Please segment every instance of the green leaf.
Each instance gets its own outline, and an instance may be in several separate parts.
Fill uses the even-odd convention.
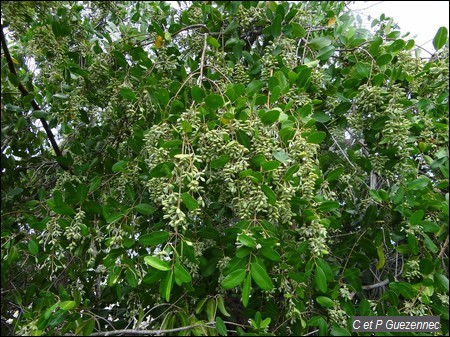
[[[316,57],[319,60],[323,61],[327,60],[333,55],[335,51],[335,47],[331,45],[321,48]]]
[[[144,262],[148,264],[154,268],[161,271],[168,271],[171,269],[166,261],[164,261],[156,257],[152,256],[148,256],[144,257]]]
[[[370,65],[367,64],[362,62],[358,62],[355,66],[356,71],[360,78],[365,78],[369,76],[371,68]]]
[[[436,51],[442,48],[445,44],[447,40],[448,32],[447,28],[443,26],[439,28],[433,40],[433,45]]]
[[[294,138],[296,131],[293,127],[287,126],[289,127],[284,127],[279,131],[279,135],[284,142],[288,142],[290,140]]]
[[[250,248],[254,248],[256,245],[256,244],[253,238],[245,234],[241,233],[242,234],[239,234],[237,238],[239,242],[240,242],[245,246]]]
[[[138,286],[138,283],[135,272],[130,268],[127,268],[127,270],[125,276],[127,282],[130,287],[135,288]]]
[[[426,176],[422,176],[417,179],[414,180],[407,184],[408,189],[413,190],[422,190],[426,188],[430,182],[429,178],[425,177]]]
[[[250,274],[248,274],[245,278],[242,287],[242,302],[244,307],[247,307],[250,296],[251,290],[251,279],[252,279]]]
[[[164,143],[161,147],[164,148],[178,148],[183,143],[182,141],[178,139],[173,139],[175,140],[170,140]]]
[[[226,326],[224,322],[221,317],[216,317],[216,328],[219,335],[223,336],[227,336],[227,330]]]
[[[207,96],[205,100],[205,103],[208,108],[212,110],[215,110],[224,105],[224,102],[223,97],[217,94],[211,94]]]
[[[163,278],[166,274],[166,272],[158,270],[152,269],[146,274],[142,281],[142,283],[147,284],[145,285],[150,285],[157,282]]]
[[[309,41],[309,47],[315,50],[319,50],[331,44],[331,40],[325,37],[316,37],[318,38],[314,38]]]
[[[239,26],[238,22],[236,20],[232,20],[227,27],[224,32],[225,35],[229,34],[230,33],[231,33],[236,30]]]
[[[39,247],[38,242],[34,239],[32,240],[30,240],[28,244],[28,249],[31,255],[37,255],[39,251]]]
[[[420,266],[420,272],[425,275],[431,274],[434,270],[434,265],[432,261],[428,259],[422,259],[419,264]]]
[[[290,24],[292,27],[293,28],[292,33],[292,37],[295,38],[301,38],[305,36],[306,36],[307,32],[306,31],[303,27],[303,26],[298,23],[294,22],[291,22]]]
[[[164,298],[165,298],[168,303],[170,301],[170,297],[173,286],[174,280],[174,276],[173,272],[168,272],[162,281],[160,285],[160,295]]]
[[[219,48],[220,46],[220,42],[219,44],[218,40],[211,36],[208,36],[207,39],[207,43],[211,46],[215,48]]]
[[[155,211],[154,207],[149,204],[145,203],[143,203],[136,205],[134,208],[136,211],[144,215],[148,216],[154,213]]]
[[[273,289],[273,286],[272,281],[267,273],[262,266],[257,263],[251,263],[251,272],[252,278],[259,287],[263,290],[269,291]]]
[[[120,162],[116,162],[112,167],[112,172],[116,173],[119,172],[124,172],[126,170],[128,162],[126,161],[118,161]]]
[[[328,212],[336,210],[340,208],[339,202],[335,201],[324,201],[326,202],[322,202],[319,206],[318,209],[323,212]]]
[[[68,95],[61,93],[57,93],[52,96],[59,99],[67,100],[69,97]]]
[[[299,164],[295,164],[289,168],[286,173],[284,179],[287,181],[289,181],[293,179],[294,178],[293,175],[299,170],[300,166]]]
[[[253,81],[249,83],[246,89],[246,91],[249,96],[253,96],[255,93],[259,93],[260,89],[264,86],[264,82],[260,80],[253,80]]]
[[[251,145],[250,139],[246,132],[241,130],[237,130],[236,133],[238,143],[249,149],[250,149]]]
[[[398,294],[399,294],[403,295],[406,299],[410,300],[414,298],[415,294],[415,292],[412,286],[412,285],[409,284],[405,282],[393,282],[389,283],[389,288],[396,292]]]
[[[174,265],[174,269],[175,277],[179,279],[182,283],[188,283],[192,281],[192,279],[189,273],[183,265],[182,265],[178,262],[177,261]]]
[[[444,275],[439,273],[435,273],[434,278],[435,276],[435,283],[438,288],[443,292],[445,293],[449,292],[449,281],[448,277]]]
[[[378,261],[377,266],[376,264],[376,268],[377,270],[382,269],[385,264],[385,258],[384,249],[382,245],[381,245],[377,247]]]
[[[393,42],[392,43],[387,49],[388,52],[393,53],[394,53],[404,48],[406,44],[406,42],[405,41],[401,39],[398,39]]]
[[[391,54],[384,54],[380,56],[379,56],[376,61],[377,65],[381,66],[386,65],[390,63],[392,59],[393,58]]]
[[[241,284],[244,279],[246,274],[246,270],[244,269],[237,269],[229,274],[223,279],[222,283],[222,287],[226,290],[233,288],[240,284]]]
[[[275,151],[272,153],[275,159],[284,164],[288,164],[287,163],[289,159],[289,155],[283,150],[277,150],[279,151]]]
[[[325,293],[326,293],[327,289],[327,281],[326,276],[324,272],[320,267],[321,266],[316,265],[314,281],[316,285],[320,292]]]
[[[165,231],[154,231],[154,232],[140,236],[138,242],[143,245],[148,246],[154,246],[167,242],[170,236],[170,233]]]
[[[136,95],[131,89],[127,88],[121,88],[119,91],[120,96],[127,100],[134,101],[136,99]]]
[[[211,161],[210,166],[212,169],[216,169],[224,167],[230,160],[231,159],[229,155],[225,154],[223,154],[218,158]]]
[[[270,187],[266,185],[262,185],[261,188],[268,200],[268,201],[271,205],[275,205],[277,200],[276,197],[275,193],[273,191]]]
[[[353,334],[346,329],[342,327],[335,324],[333,324],[331,329],[330,331],[330,335],[333,336],[350,336]]]
[[[407,241],[412,253],[413,254],[417,255],[419,251],[419,249],[417,239],[414,234],[408,234]]]
[[[307,138],[307,142],[309,143],[318,144],[322,142],[326,137],[326,133],[322,131],[317,131],[319,132],[314,132],[310,134]]]
[[[193,99],[194,99],[196,103],[202,103],[204,99],[205,94],[203,89],[197,86],[193,86],[191,89],[191,95]]]
[[[424,215],[424,211],[422,209],[417,211],[410,216],[410,224],[414,226],[420,224]]]
[[[325,123],[329,121],[330,121],[331,118],[326,113],[322,112],[319,111],[319,112],[314,113],[312,116],[313,119],[321,123]]]
[[[159,178],[165,177],[170,178],[172,175],[172,170],[174,166],[174,164],[172,163],[163,163],[156,165],[150,172],[150,177],[154,177]]]
[[[217,307],[222,314],[227,317],[231,317],[231,316],[228,312],[225,307],[224,299],[223,295],[219,294],[218,296],[217,294]]]
[[[198,208],[199,206],[197,200],[192,197],[189,193],[185,192],[181,194],[181,198],[183,202],[189,210],[190,211],[192,211]]]
[[[61,309],[66,311],[71,309],[75,307],[76,306],[76,302],[74,301],[64,301],[59,304],[59,306]]]
[[[36,118],[42,119],[46,119],[46,118],[48,115],[48,113],[44,111],[40,110],[35,110],[34,112],[33,110],[32,116]]]
[[[269,171],[277,169],[280,165],[280,162],[276,161],[269,161],[262,163],[261,166],[264,172],[265,171]]]
[[[278,37],[281,33],[282,18],[281,15],[278,14],[274,19],[270,28],[271,35],[274,37]]]
[[[331,298],[324,296],[318,296],[316,299],[317,303],[318,303],[323,307],[332,307],[334,306],[334,302]]]
[[[281,257],[280,257],[279,253],[272,248],[268,246],[265,246],[261,247],[260,250],[259,250],[263,256],[271,260],[276,262],[280,261]]]
[[[334,280],[334,276],[333,272],[331,268],[327,262],[321,258],[317,258],[316,261],[317,264],[322,270],[325,274],[326,278],[328,282],[332,282]]]
[[[182,122],[182,128],[185,133],[191,133],[193,129],[192,130],[192,126],[188,121],[184,120]]]
[[[82,335],[87,336],[91,335],[95,327],[96,320],[92,317],[83,323],[82,328]]]
[[[326,179],[328,182],[333,181],[339,178],[340,176],[344,171],[344,167],[339,167],[335,169],[327,174]]]
[[[49,319],[48,326],[51,327],[55,327],[63,322],[69,314],[67,311],[62,310],[58,310],[57,312],[52,315],[50,321]],[[36,330],[31,333],[32,336],[38,335],[32,333],[37,331]]]
[[[268,125],[272,124],[276,121],[277,121],[280,115],[280,109],[273,109],[266,112],[261,116],[261,120],[263,123],[264,124]]]

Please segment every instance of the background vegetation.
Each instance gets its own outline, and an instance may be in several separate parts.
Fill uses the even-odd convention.
[[[32,2],[2,2],[1,111],[2,172],[1,177],[1,302],[2,335],[117,335],[122,334],[237,335],[350,335],[352,315],[440,315],[443,334],[448,334],[449,281],[448,276],[448,29],[440,27],[433,41],[435,51],[422,50],[385,15],[372,21],[371,29],[363,28],[342,1],[290,2],[257,1],[172,3],[132,1],[40,1]]]

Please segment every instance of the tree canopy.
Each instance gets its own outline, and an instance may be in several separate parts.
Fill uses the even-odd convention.
[[[434,50],[424,50],[389,17],[382,15],[367,27],[340,1],[277,2],[273,1],[198,2],[94,1],[2,1],[1,110],[1,241],[2,335],[41,335],[171,334],[185,335],[351,335],[351,316],[440,315],[442,334],[448,334],[449,306],[448,235],[448,121],[448,29],[441,26],[433,41]]]

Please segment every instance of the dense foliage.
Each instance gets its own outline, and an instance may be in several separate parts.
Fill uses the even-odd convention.
[[[364,28],[343,2],[190,2],[37,2],[2,2],[1,119],[2,334],[42,335],[128,333],[146,329],[148,334],[211,335],[216,334],[349,335],[352,315],[440,315],[443,333],[448,334],[449,307],[448,254],[448,31],[444,26],[435,34],[433,51],[422,50],[385,15],[373,20],[370,29]]]

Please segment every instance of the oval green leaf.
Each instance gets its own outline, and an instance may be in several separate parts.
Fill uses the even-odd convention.
[[[210,166],[212,169],[216,169],[224,167],[230,160],[230,156],[226,154],[225,154],[223,155],[222,155],[218,158],[211,161]]]
[[[121,172],[125,171],[125,170],[127,166],[127,161],[117,161],[112,167],[112,172],[117,173],[117,172]]]
[[[280,110],[276,109],[274,109],[266,112],[261,116],[261,120],[264,124],[268,125],[272,124],[276,121],[277,121],[280,115]]]
[[[327,174],[326,179],[328,182],[333,181],[339,178],[342,173],[343,173],[344,169],[343,167],[339,167],[335,169]]]
[[[215,110],[224,105],[224,102],[223,97],[217,94],[211,94],[207,96],[205,100],[205,103],[207,107],[213,110]]]
[[[323,307],[332,307],[334,306],[334,302],[331,298],[324,296],[318,296],[316,299],[317,302]]]
[[[216,328],[219,335],[223,336],[227,336],[227,329],[225,324],[221,317],[216,317]]]
[[[127,88],[121,88],[119,92],[120,96],[121,96],[125,99],[132,101],[136,99],[136,95],[131,89]]]
[[[246,270],[244,269],[237,269],[231,273],[226,276],[222,282],[222,287],[226,290],[233,288],[240,284],[241,284],[244,279],[246,274]]]
[[[261,188],[268,200],[269,204],[274,205],[275,205],[277,200],[276,197],[275,193],[273,191],[270,187],[266,185],[262,185]]]
[[[152,256],[147,256],[145,257],[144,258],[144,262],[148,264],[154,268],[161,271],[169,271],[170,269],[170,268],[167,262],[159,259],[159,258]]]
[[[260,250],[261,254],[265,257],[271,260],[276,262],[280,261],[281,257],[280,257],[279,253],[272,248],[267,246],[263,246]]]
[[[136,211],[142,214],[142,215],[146,215],[148,216],[154,213],[155,211],[154,207],[149,204],[145,203],[140,203],[142,204],[139,204],[134,207]]]
[[[192,281],[192,279],[189,273],[183,265],[182,265],[178,262],[177,261],[174,265],[174,269],[175,277],[179,279],[182,283],[188,283]]]
[[[445,44],[447,40],[448,32],[447,28],[443,26],[439,28],[433,40],[433,45],[436,50],[438,50],[442,48]]]
[[[262,266],[257,263],[252,263],[251,266],[251,274],[253,279],[258,286],[263,290],[269,291],[273,289],[273,285],[272,281],[267,273]]]
[[[181,194],[181,198],[183,202],[190,211],[192,211],[198,208],[199,205],[198,204],[197,200],[192,197],[189,193],[185,192]]]
[[[35,239],[31,240],[30,240],[28,244],[28,249],[31,255],[37,255],[39,251],[39,246]]]
[[[238,236],[238,241],[242,243],[245,246],[250,248],[254,248],[256,245],[254,239],[249,236],[245,234],[241,234],[239,235]]]
[[[138,283],[135,272],[132,269],[128,268],[125,274],[125,277],[128,284],[130,286],[133,288],[136,288],[138,285]]]
[[[75,307],[76,306],[76,302],[74,301],[63,301],[65,302],[61,302],[59,305],[62,310],[66,310],[66,311],[71,309]]]
[[[263,171],[270,171],[276,169],[280,166],[280,162],[276,161],[269,161],[262,163],[261,168],[262,166]]]
[[[161,244],[167,241],[170,235],[168,232],[164,231],[156,231],[151,233],[140,236],[138,242],[143,245],[148,246],[154,246],[160,244]]]
[[[380,56],[379,56],[376,61],[377,65],[381,66],[386,65],[390,63],[392,59],[392,55],[390,54],[384,54]]]
[[[245,278],[242,288],[242,302],[244,307],[247,307],[250,296],[251,288],[251,279],[252,279],[250,274],[248,274]]]
[[[322,142],[326,137],[326,133],[322,131],[317,131],[319,132],[314,132],[310,134],[307,138],[307,142],[309,143],[318,144]]]
[[[320,292],[325,293],[327,290],[327,281],[326,276],[324,272],[320,266],[316,266],[314,281],[316,285]]]

